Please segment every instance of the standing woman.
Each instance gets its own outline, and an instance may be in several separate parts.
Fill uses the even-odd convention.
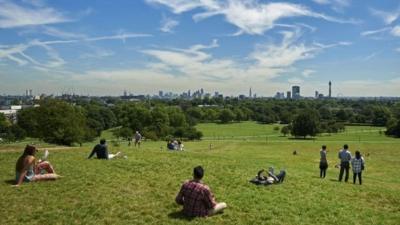
[[[55,172],[51,164],[47,161],[39,161],[37,165],[36,162],[35,155],[37,151],[36,147],[28,144],[25,148],[24,152],[18,159],[16,165],[16,186],[22,185],[22,182],[29,182],[47,180],[56,180],[59,176]],[[46,174],[42,174],[42,171],[46,171]]]
[[[354,183],[355,185],[357,176],[358,176],[359,180],[359,183],[361,186],[362,182],[362,170],[364,170],[364,160],[359,151],[356,151],[355,154],[355,159],[354,157],[351,161],[353,173],[353,185]]]
[[[326,171],[328,167],[327,156],[326,146],[324,145],[323,145],[321,150],[320,151],[320,162],[319,166],[320,170],[320,178],[325,178],[326,174]]]

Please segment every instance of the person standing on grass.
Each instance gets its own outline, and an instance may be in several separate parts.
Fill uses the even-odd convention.
[[[183,212],[186,216],[193,217],[202,217],[211,216],[223,211],[227,207],[226,203],[218,203],[216,202],[213,194],[208,186],[204,184],[201,180],[204,175],[204,169],[200,166],[196,166],[193,171],[193,180],[187,181],[182,185],[180,191],[176,197],[175,202],[180,205],[183,205]]]
[[[43,161],[39,160],[37,164],[36,162],[35,155],[38,150],[33,145],[27,145],[23,153],[17,161],[16,166],[16,186],[20,186],[24,182],[42,181],[47,180],[54,180],[60,177],[60,176],[56,174],[52,166],[48,161],[44,160]]]
[[[108,152],[108,148],[105,139],[101,139],[99,144],[96,145],[93,149],[88,158],[89,160],[95,153],[98,159],[112,159],[121,155],[121,152],[117,152],[116,154],[109,154]]]
[[[343,174],[345,171],[345,182],[347,182],[349,177],[349,173],[350,163],[351,157],[352,159],[351,153],[348,149],[348,145],[346,143],[341,151],[340,149],[338,156],[341,161],[340,166],[339,182],[343,181],[342,180]]]
[[[355,185],[357,176],[358,176],[359,180],[359,183],[361,186],[362,182],[362,170],[364,170],[364,159],[359,151],[356,151],[355,154],[355,158],[352,159],[351,162],[353,173],[353,185],[354,183]]]
[[[135,136],[134,134],[135,144],[135,148],[136,146],[140,147],[142,136],[139,132],[140,131],[136,131]]]
[[[321,150],[320,151],[320,161],[319,165],[320,171],[320,178],[325,178],[326,174],[326,171],[328,167],[327,156],[327,154],[326,145],[323,145]]]

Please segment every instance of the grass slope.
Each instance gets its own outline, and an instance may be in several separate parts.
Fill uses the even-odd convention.
[[[236,141],[230,140],[209,140],[198,142],[186,142],[186,152],[165,152],[164,142],[145,142],[140,150],[133,147],[128,148],[124,142],[122,147],[110,147],[111,152],[121,150],[128,155],[128,159],[104,161],[85,159],[92,148],[88,146],[66,150],[52,150],[49,157],[58,173],[65,177],[57,181],[25,184],[18,188],[11,187],[10,183],[14,176],[14,165],[21,152],[9,151],[0,152],[0,209],[1,224],[187,224],[188,220],[179,215],[180,207],[173,202],[183,180],[190,179],[193,166],[203,165],[205,169],[205,181],[211,188],[219,201],[224,201],[229,205],[224,214],[205,219],[199,218],[194,219],[189,223],[196,224],[400,224],[400,161],[399,140],[389,139],[374,132],[368,142],[358,141],[349,144],[352,151],[357,147],[364,153],[371,154],[366,159],[366,168],[363,186],[337,182],[338,170],[333,167],[337,162],[337,151],[345,143],[339,139],[347,136],[345,134],[325,136],[314,141],[288,140],[282,137],[282,142],[259,140]],[[248,182],[260,168],[266,168],[271,165],[288,170],[287,178],[283,184],[265,187],[252,185]],[[322,143],[327,143],[329,166],[326,180],[321,180],[318,176],[319,148]],[[227,132],[218,125],[207,125],[211,129]],[[251,136],[254,134],[238,131],[238,136]],[[246,124],[256,130],[261,129],[255,124]],[[291,155],[295,148],[300,155]]]

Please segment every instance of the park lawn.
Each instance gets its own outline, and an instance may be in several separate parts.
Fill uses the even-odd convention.
[[[363,175],[363,186],[337,182],[338,170],[333,167],[337,162],[337,150],[343,145],[342,134],[323,137],[327,140],[292,140],[285,138],[285,142],[258,140],[233,141],[229,140],[209,140],[185,143],[186,150],[182,152],[169,152],[165,150],[165,142],[144,142],[141,148],[128,147],[125,141],[119,146],[110,146],[111,153],[120,150],[126,153],[128,159],[104,161],[86,159],[92,146],[62,150],[51,150],[49,158],[56,170],[63,178],[54,182],[30,183],[17,188],[10,185],[14,176],[15,162],[21,152],[7,150],[0,152],[0,190],[1,224],[186,224],[190,221],[179,214],[180,207],[173,202],[183,180],[190,179],[193,166],[202,165],[205,169],[204,181],[211,187],[218,201],[225,201],[229,206],[223,214],[208,218],[198,218],[191,220],[191,224],[400,224],[400,161],[399,140],[382,137],[376,131],[370,141],[349,142],[351,152],[358,148],[369,155],[366,159],[366,170]],[[270,186],[257,186],[248,182],[261,168],[265,169],[272,165],[277,169],[286,168],[287,176],[283,184]],[[326,142],[328,146],[329,167],[326,179],[320,179],[318,175],[319,147]],[[292,155],[293,150],[297,150],[298,155]]]

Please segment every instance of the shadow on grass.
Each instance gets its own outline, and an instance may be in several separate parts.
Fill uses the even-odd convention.
[[[185,215],[184,215],[182,211],[175,211],[177,212],[172,212],[168,214],[168,217],[172,219],[176,219],[190,221],[194,219],[194,217],[189,217]]]
[[[16,184],[15,183],[15,179],[10,179],[8,180],[3,181],[7,184],[12,185]]]

